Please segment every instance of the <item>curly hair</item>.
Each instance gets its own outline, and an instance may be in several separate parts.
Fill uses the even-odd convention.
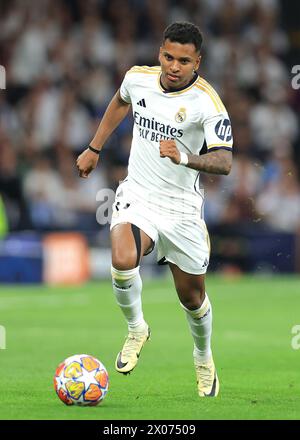
[[[168,39],[172,42],[177,42],[183,44],[187,44],[192,43],[195,47],[197,52],[200,52],[202,44],[203,39],[200,30],[197,26],[192,23],[188,22],[174,22],[168,26],[165,30],[163,34],[163,42]]]

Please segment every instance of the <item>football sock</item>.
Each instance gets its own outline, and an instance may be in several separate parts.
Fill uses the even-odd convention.
[[[185,311],[191,332],[194,339],[194,350],[193,354],[195,359],[200,362],[205,362],[209,360],[211,356],[211,344],[212,322],[212,310],[210,302],[206,293],[205,298],[200,308],[193,310],[187,309],[182,303],[181,305]]]
[[[145,330],[147,326],[143,317],[141,296],[142,288],[142,282],[139,271],[139,266],[129,270],[118,270],[113,267],[111,267],[113,289],[117,302],[121,309],[124,315],[128,325],[128,330],[137,332]]]

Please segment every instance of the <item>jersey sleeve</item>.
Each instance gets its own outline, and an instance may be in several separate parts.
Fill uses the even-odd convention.
[[[227,112],[221,100],[215,91],[212,92],[206,95],[206,101],[205,110],[202,116],[202,121],[207,148],[208,152],[220,149],[232,151],[233,141],[231,123]]]
[[[131,104],[130,89],[130,81],[129,77],[128,72],[127,72],[124,78],[120,87],[120,95],[121,97],[126,103]]]

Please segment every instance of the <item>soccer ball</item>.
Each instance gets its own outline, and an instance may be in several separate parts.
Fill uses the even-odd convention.
[[[86,354],[79,354],[67,358],[57,367],[54,378],[54,387],[57,394],[61,401],[67,405],[74,405],[94,406],[102,402],[108,391],[109,385],[109,377],[106,369],[100,361],[94,357]]]

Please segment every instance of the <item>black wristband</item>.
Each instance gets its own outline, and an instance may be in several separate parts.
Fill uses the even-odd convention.
[[[99,155],[101,150],[94,149],[93,147],[89,146],[88,149],[97,154],[98,155]]]

